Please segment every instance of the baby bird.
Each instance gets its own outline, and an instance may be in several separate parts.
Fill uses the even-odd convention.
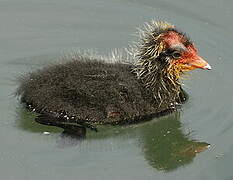
[[[124,63],[125,59],[121,59],[111,62],[109,58],[103,59],[93,58],[86,56],[79,55],[67,62],[60,64],[52,65],[28,74],[20,79],[20,85],[17,90],[17,95],[20,96],[21,101],[27,108],[40,114],[36,121],[43,124],[57,126],[73,133],[85,133],[86,128],[90,128],[96,131],[96,125],[103,124],[117,125],[128,124],[149,120],[162,114],[175,111],[179,105],[186,100],[186,94],[182,89],[179,79],[185,72],[199,68],[207,70],[211,69],[210,65],[198,55],[198,51],[191,40],[183,33],[177,30],[174,25],[164,22],[152,21],[145,25],[144,29],[139,31],[139,42],[133,46],[131,56],[134,61],[130,63]]]

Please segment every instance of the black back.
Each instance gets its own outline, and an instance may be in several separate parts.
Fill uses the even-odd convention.
[[[164,112],[172,109],[170,105],[166,105],[160,106],[158,102],[154,99],[152,92],[145,88],[141,81],[137,78],[136,74],[132,71],[133,65],[120,63],[107,63],[102,61],[94,60],[87,58],[82,58],[79,60],[74,60],[70,62],[47,67],[43,69],[29,74],[22,78],[20,86],[18,89],[17,94],[21,96],[21,101],[26,104],[28,108],[39,113],[49,118],[43,118],[39,122],[43,124],[47,124],[59,126],[64,128],[66,126],[78,125],[90,127],[95,124],[124,124],[133,123],[138,121],[147,120]]]

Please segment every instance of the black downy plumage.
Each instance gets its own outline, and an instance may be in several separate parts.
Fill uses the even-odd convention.
[[[96,129],[95,125],[100,124],[109,124],[113,125],[134,123],[149,120],[154,117],[176,110],[178,105],[185,101],[186,95],[181,88],[179,77],[183,72],[175,63],[170,63],[178,57],[175,57],[174,51],[180,56],[176,46],[172,47],[163,42],[166,33],[173,32],[180,38],[183,45],[180,50],[184,52],[183,46],[186,47],[193,44],[186,36],[186,35],[176,30],[174,26],[165,22],[157,22],[153,21],[149,24],[147,24],[144,30],[140,32],[140,36],[141,40],[133,46],[131,55],[134,62],[130,63],[125,63],[126,59],[118,59],[111,63],[111,58],[96,58],[79,55],[74,56],[69,62],[49,66],[23,76],[20,80],[20,84],[16,94],[20,96],[21,102],[25,104],[27,108],[40,114],[36,121],[43,124],[57,126],[73,133],[84,133],[86,128]]]

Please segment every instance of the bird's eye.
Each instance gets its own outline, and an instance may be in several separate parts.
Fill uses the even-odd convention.
[[[180,58],[181,57],[181,53],[179,51],[175,51],[172,53],[172,57],[176,59]]]

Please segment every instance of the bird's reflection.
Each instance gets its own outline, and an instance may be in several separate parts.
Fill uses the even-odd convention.
[[[179,121],[180,117],[180,113],[177,112],[169,116],[162,117],[155,123],[149,123],[141,128],[142,143],[143,151],[145,155],[145,159],[149,162],[150,165],[157,169],[161,170],[165,170],[167,171],[175,169],[183,165],[190,163],[197,154],[205,150],[209,147],[209,144],[205,142],[200,142],[193,140],[191,140],[188,136],[183,133],[181,126],[181,122]]]
[[[205,142],[199,142],[190,138],[189,135],[185,134],[182,129],[182,123],[178,120],[180,120],[180,114],[181,113],[177,112],[172,114],[155,119],[149,122],[143,123],[133,126],[121,128],[122,127],[106,127],[100,128],[100,131],[98,133],[94,132],[87,132],[91,135],[85,140],[87,141],[90,139],[102,139],[112,137],[119,137],[127,139],[133,137],[140,143],[138,143],[144,154],[146,161],[153,167],[159,170],[170,171],[175,169],[181,166],[191,163],[195,156],[199,153],[205,150],[209,147],[209,144]],[[59,128],[48,126],[40,125],[34,121],[36,115],[30,112],[21,107],[18,111],[19,119],[19,127],[25,130],[32,132],[41,132],[45,131],[60,133],[60,135],[57,139],[58,147],[63,147],[77,146],[83,144],[79,142],[84,141],[85,136],[78,137],[74,135],[64,132]]]
[[[49,134],[53,134],[58,133],[59,135],[56,140],[57,144],[57,147],[62,148],[63,148],[80,145],[81,141],[85,139],[85,134],[84,132],[84,136],[77,136],[74,134],[72,134],[63,130],[63,129],[53,126],[44,125],[40,124],[35,121],[38,116],[39,115],[35,113],[28,110],[22,106],[21,106],[16,109],[17,116],[17,121],[18,127],[29,132],[39,133],[44,134],[46,134],[42,132],[48,132]]]

